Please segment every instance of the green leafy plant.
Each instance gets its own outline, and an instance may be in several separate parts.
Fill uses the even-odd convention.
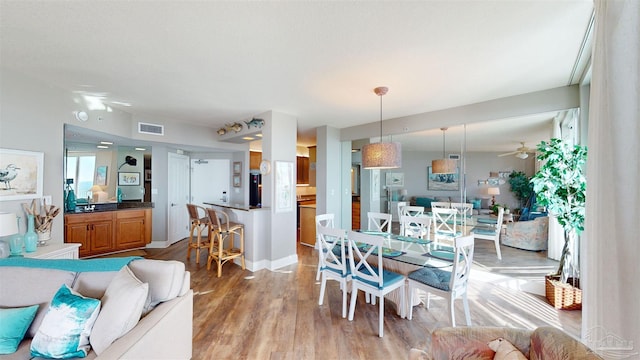
[[[524,207],[524,206],[533,193],[533,185],[530,181],[530,178],[526,176],[525,172],[517,171],[513,171],[509,176],[509,183],[512,191],[519,202],[519,207]]]
[[[565,242],[557,271],[553,275],[560,276],[562,282],[566,282],[571,271],[575,280],[579,265],[572,253],[573,245],[577,237],[584,229],[586,189],[586,179],[584,175],[584,167],[587,157],[587,147],[578,145],[571,146],[558,138],[553,138],[548,143],[543,141],[537,146],[538,154],[537,159],[544,162],[540,169],[531,180],[539,204],[546,207],[551,214],[555,216],[564,230]]]

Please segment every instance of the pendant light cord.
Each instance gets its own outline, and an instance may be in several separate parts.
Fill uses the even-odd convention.
[[[383,132],[382,127],[382,95],[380,95],[380,143],[382,143],[382,136]]]

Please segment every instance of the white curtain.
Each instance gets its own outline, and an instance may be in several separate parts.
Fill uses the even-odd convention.
[[[582,269],[581,276],[583,293],[582,334],[583,341],[606,358],[640,358],[640,183],[640,102],[640,0],[595,0],[595,25],[588,137],[587,192],[586,226],[581,249]],[[603,350],[607,346],[614,349]]]

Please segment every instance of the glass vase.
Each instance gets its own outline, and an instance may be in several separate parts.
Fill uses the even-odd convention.
[[[24,236],[24,244],[26,252],[34,252],[37,250],[38,236],[35,231],[34,226],[34,215],[30,214],[28,216],[28,226],[27,231]]]

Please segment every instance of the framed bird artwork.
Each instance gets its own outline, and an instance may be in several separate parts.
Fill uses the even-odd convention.
[[[40,198],[43,196],[44,156],[44,152],[35,152],[0,148],[0,201],[31,199]]]

